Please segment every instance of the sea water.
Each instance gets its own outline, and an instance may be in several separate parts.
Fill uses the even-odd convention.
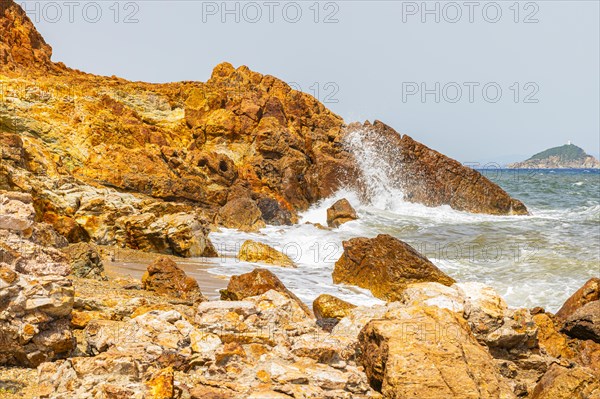
[[[541,306],[554,313],[569,296],[591,277],[600,276],[600,170],[527,170],[487,169],[480,172],[499,185],[512,196],[524,202],[531,214],[527,216],[494,216],[456,211],[447,206],[431,207],[402,201],[402,191],[390,185],[389,166],[378,164],[377,157],[359,142],[355,142],[356,154],[365,174],[370,176],[369,196],[359,195],[352,190],[342,189],[333,196],[318,203],[302,214],[299,224],[291,226],[269,226],[255,233],[245,233],[229,229],[211,233],[210,237],[222,257],[211,262],[210,272],[227,276],[247,272],[259,266],[269,268],[303,301],[310,303],[320,294],[329,293],[355,304],[381,303],[367,291],[356,287],[332,284],[332,271],[343,250],[342,241],[356,237],[373,237],[384,232],[405,241],[431,260],[438,267],[459,282],[476,281],[490,285],[513,307],[528,307]],[[266,243],[285,253],[299,266],[294,269],[242,262],[236,256],[242,243],[248,239]],[[347,198],[356,210],[360,219],[343,224],[339,229],[324,230],[305,222],[326,224],[326,209],[340,198]]]

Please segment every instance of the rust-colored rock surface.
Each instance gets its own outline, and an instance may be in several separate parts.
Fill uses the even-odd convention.
[[[358,339],[361,352],[361,361],[372,387],[383,394],[385,399],[423,398],[434,399],[462,398],[485,399],[508,399],[516,397],[499,373],[489,352],[477,342],[464,319],[449,310],[432,307],[413,306],[399,310],[393,319],[385,320],[372,320],[361,331]]]
[[[339,320],[349,315],[352,308],[353,310],[357,306],[328,294],[320,294],[313,302],[313,311],[317,320],[323,320],[332,319]]]
[[[340,199],[334,203],[331,207],[327,209],[327,223],[329,227],[337,228],[342,224],[350,221],[358,219],[356,212],[347,199]]]
[[[497,185],[478,172],[416,141],[407,135],[401,135],[392,128],[379,121],[372,123],[367,122],[363,124],[355,123],[348,126],[345,133],[347,143],[364,148],[368,148],[369,152],[377,154],[380,162],[386,165],[388,180],[396,187],[404,192],[404,200],[432,206],[448,205],[455,209],[475,213],[502,214],[527,214],[528,212],[524,204],[509,195]],[[362,181],[363,185],[369,182]]]
[[[270,290],[274,290],[284,294],[290,297],[296,301],[308,315],[313,315],[309,309],[297,296],[287,289],[278,277],[268,270],[258,268],[251,272],[240,275],[236,275],[232,276],[226,290],[221,290],[221,299],[228,300],[240,301],[246,298],[263,294]]]
[[[144,289],[160,294],[195,302],[205,300],[195,279],[186,275],[184,271],[171,259],[166,257],[160,257],[147,267],[147,270],[142,277],[142,284]]]
[[[453,279],[440,270],[431,262],[407,244],[387,234],[381,234],[374,238],[356,238],[343,242],[344,252],[335,265],[333,273],[333,281],[337,284],[350,284],[371,290],[374,296],[389,301],[396,301],[401,299],[402,292],[408,284],[420,282],[437,282],[449,286],[455,283]]]
[[[600,380],[589,369],[581,367],[567,368],[554,364],[550,368],[539,382],[531,396],[531,399],[563,399],[586,398],[593,399],[600,398]]]
[[[345,144],[349,132],[343,120],[310,95],[296,91],[279,79],[226,63],[218,64],[207,82],[183,82],[152,84],[86,74],[51,61],[51,50],[20,7],[11,0],[2,2],[0,12],[0,73],[3,77],[3,101],[0,107],[0,144],[2,156],[0,167],[0,189],[32,193],[39,219],[51,224],[71,242],[90,241],[97,244],[116,245],[184,256],[199,256],[204,239],[186,233],[165,248],[163,238],[158,242],[123,224],[126,216],[149,221],[185,212],[194,212],[206,222],[244,230],[256,230],[267,224],[283,225],[297,222],[297,212],[334,193],[340,186],[358,182],[360,175],[355,156]],[[369,127],[368,142],[383,142],[392,163],[402,166],[403,173],[397,176],[409,200],[430,205],[449,204],[457,209],[498,214],[526,213],[525,207],[479,174],[405,136],[401,137],[379,121]],[[144,214],[152,207],[153,218]]]
[[[2,0],[0,3],[0,64],[3,70],[14,72],[35,72],[36,70],[51,71],[56,71],[62,69],[62,65],[56,65],[50,61],[52,50],[35,28],[33,24],[22,8],[11,0]]]
[[[564,321],[578,309],[586,305],[587,303],[600,300],[600,278],[595,277],[590,279],[570,297],[565,302],[558,312],[555,315],[557,319]]]

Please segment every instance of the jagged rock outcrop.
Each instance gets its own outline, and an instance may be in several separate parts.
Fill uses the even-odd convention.
[[[567,319],[571,315],[578,309],[591,302],[600,300],[600,278],[592,277],[585,284],[568,298],[563,305],[555,315],[558,319],[563,320]]]
[[[403,291],[410,283],[423,282],[438,282],[445,285],[452,285],[455,281],[439,269],[427,259],[407,244],[387,234],[381,234],[374,238],[356,238],[343,242],[344,252],[336,263],[332,274],[334,283],[350,284],[371,290],[374,296],[389,301],[399,300]]]
[[[32,73],[34,74],[39,71],[52,72],[56,72],[65,68],[60,64],[57,65],[51,62],[52,49],[45,41],[43,37],[39,34],[33,24],[24,11],[19,5],[11,0],[2,0],[0,3],[0,59],[1,71],[8,72]]]
[[[404,200],[432,206],[448,205],[455,209],[474,213],[505,214],[528,214],[525,205],[518,200],[511,198],[505,191],[478,172],[416,141],[407,135],[402,135],[380,121],[376,121],[372,124],[367,121],[363,124],[353,123],[346,130],[346,144],[352,147],[368,148],[370,153],[377,154],[378,162],[385,165],[387,179],[393,188],[401,189],[404,194]],[[362,186],[368,186],[367,177],[363,176]],[[368,192],[364,194],[368,197]]]
[[[35,367],[44,362],[67,356],[74,348],[75,341],[70,328],[70,316],[73,305],[74,294],[71,282],[62,276],[57,275],[37,277],[16,272],[6,264],[0,263],[0,305],[2,309],[0,316],[0,365],[13,365],[31,367]]]
[[[297,220],[297,212],[330,195],[340,186],[353,184],[360,175],[355,158],[345,143],[349,131],[341,118],[328,110],[312,96],[296,91],[279,79],[225,63],[217,65],[209,81],[150,84],[90,75],[50,62],[51,51],[19,6],[5,0],[1,22],[2,52],[5,62],[0,65],[0,73],[12,77],[3,82],[4,100],[0,107],[2,162],[0,169],[0,189],[32,193],[40,219],[50,224],[71,242],[91,241],[101,244],[112,241],[99,236],[98,227],[106,222],[111,226],[119,217],[131,215],[129,211],[108,218],[93,212],[103,212],[102,207],[95,203],[92,209],[72,201],[74,196],[60,189],[83,192],[109,190],[129,203],[132,196],[142,203],[133,214],[150,203],[168,203],[200,212],[207,222],[254,231],[266,224],[289,224]],[[387,149],[401,154],[391,164],[401,164],[404,173],[398,175],[408,200],[432,205],[449,204],[457,209],[498,214],[526,212],[524,206],[477,173],[411,140],[378,122],[366,127],[372,143],[384,142]],[[125,242],[117,244],[161,252],[160,248]],[[169,248],[167,253],[195,257],[185,249]]]

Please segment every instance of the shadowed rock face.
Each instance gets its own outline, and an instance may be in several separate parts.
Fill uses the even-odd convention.
[[[363,124],[355,123],[348,126],[345,135],[360,134],[361,145],[369,146],[386,166],[388,177],[394,187],[403,191],[405,200],[432,206],[448,205],[457,210],[479,213],[498,214],[528,214],[525,205],[518,200],[512,198],[503,190],[478,172],[414,140],[407,135],[402,135],[380,121],[375,121],[374,124],[367,122]]]

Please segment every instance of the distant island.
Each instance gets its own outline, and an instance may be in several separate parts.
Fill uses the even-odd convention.
[[[577,169],[600,168],[600,162],[594,157],[585,153],[583,149],[569,142],[570,143],[557,147],[551,148],[536,154],[524,161],[509,164],[507,168],[520,169]]]

